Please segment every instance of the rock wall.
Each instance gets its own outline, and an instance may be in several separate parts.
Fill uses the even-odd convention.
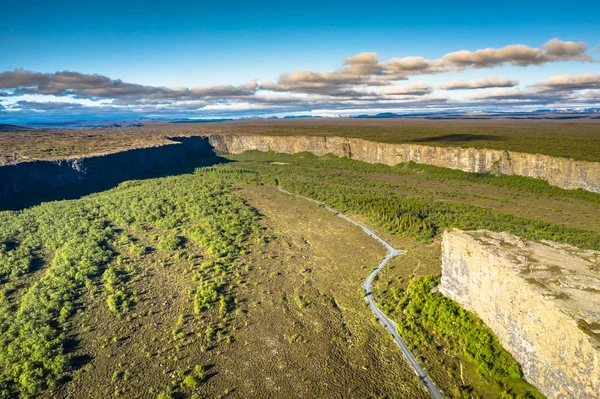
[[[162,170],[167,171],[171,168],[185,166],[190,160],[214,157],[214,152],[207,139],[203,137],[179,138],[174,139],[173,144],[147,148],[140,148],[104,155],[68,159],[31,161],[0,167],[0,209],[17,208],[32,205],[29,200],[33,197],[49,200],[69,197],[61,195],[61,191],[72,190],[79,195],[86,194],[86,190],[112,185],[128,179],[138,178],[154,170]]]
[[[389,144],[350,138],[314,136],[215,135],[214,135],[206,137],[180,137],[171,139],[179,143],[147,148],[138,148],[111,154],[66,159],[29,161],[0,167],[0,209],[6,209],[3,199],[10,197],[23,197],[33,190],[39,192],[44,190],[55,193],[57,189],[68,186],[98,184],[109,184],[141,176],[152,168],[184,164],[192,153],[199,151],[206,155],[214,150],[227,153],[238,153],[248,150],[272,151],[284,153],[311,152],[317,155],[333,154],[366,162],[393,165],[409,161],[477,173],[493,173],[524,176],[547,180],[550,184],[569,189],[581,188],[590,191],[600,193],[600,163],[586,162],[535,154],[528,154],[494,150],[453,147],[437,147],[407,144]],[[58,199],[59,196],[44,199]]]
[[[476,173],[492,173],[523,176],[546,180],[551,184],[566,189],[575,189],[579,188],[590,191],[600,193],[600,163],[580,161],[537,154],[530,154],[496,150],[453,147],[436,147],[423,145],[382,143],[352,138],[313,136],[261,136],[215,135],[208,138],[217,151],[229,153],[238,153],[248,150],[272,151],[284,153],[310,152],[320,156],[328,153],[349,157],[360,161],[393,165],[408,161]]]
[[[600,252],[580,250],[570,246],[547,242],[528,242],[505,233],[495,233],[484,231],[468,232],[453,230],[443,234],[441,292],[477,314],[496,335],[502,344],[521,365],[526,379],[549,398],[600,398]]]

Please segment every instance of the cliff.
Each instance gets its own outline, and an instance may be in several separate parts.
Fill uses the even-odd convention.
[[[105,188],[126,180],[143,177],[148,173],[157,172],[169,173],[170,170],[214,158],[214,153],[207,139],[202,137],[173,138],[172,144],[146,148],[139,148],[108,154],[67,159],[31,161],[0,167],[0,209],[17,209],[43,201],[74,197]]]
[[[0,167],[0,209],[15,208],[5,199],[14,198],[17,207],[28,206],[43,200],[68,198],[60,195],[60,189],[68,187],[81,195],[92,191],[92,186],[101,189],[127,179],[138,178],[154,168],[168,168],[188,164],[191,155],[201,153],[201,157],[211,157],[215,151],[227,153],[238,153],[248,150],[272,151],[284,153],[310,152],[319,156],[329,153],[365,162],[393,165],[405,162],[413,162],[477,173],[491,173],[524,176],[547,180],[550,184],[569,189],[581,189],[600,193],[600,163],[589,162],[541,155],[483,149],[382,143],[353,138],[312,136],[226,135],[214,135],[170,138],[170,143],[147,148],[137,148],[113,153],[49,160],[33,160]],[[39,199],[34,199],[33,193],[47,193]]]
[[[580,250],[570,246],[547,242],[524,241],[506,233],[494,233],[486,231],[467,232],[455,230],[444,233],[442,247],[442,276],[439,291],[475,313],[494,331],[501,343],[521,365],[526,379],[549,398],[599,398],[600,392],[600,252]]]
[[[352,138],[312,136],[272,136],[250,135],[211,135],[208,139],[215,150],[227,153],[239,153],[247,150],[272,151],[284,153],[294,153],[307,151],[319,156],[329,153],[365,162],[386,164],[390,166],[405,162],[413,162],[477,173],[492,173],[508,175],[517,175],[546,180],[552,185],[567,189],[580,189],[600,193],[600,163],[581,161],[538,154],[530,154],[497,150],[453,147],[439,147],[409,144],[393,144],[376,142]]]

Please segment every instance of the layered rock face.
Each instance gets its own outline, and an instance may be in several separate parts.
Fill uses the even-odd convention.
[[[286,153],[310,152],[319,156],[329,153],[365,162],[386,164],[390,166],[405,162],[413,162],[477,173],[492,173],[524,176],[547,180],[550,184],[569,189],[581,189],[600,193],[600,163],[587,162],[541,155],[482,149],[382,143],[350,138],[314,136],[214,135],[206,137],[183,137],[171,138],[175,143],[149,148],[139,148],[103,155],[96,155],[67,159],[29,161],[0,167],[0,209],[4,209],[1,202],[3,198],[26,195],[31,190],[40,191],[41,186],[51,190],[67,186],[104,183],[108,184],[138,177],[154,167],[186,164],[190,155],[199,151],[206,155],[211,154],[213,150],[228,153],[238,153],[248,150],[271,151]]]
[[[239,153],[247,150],[272,151],[284,153],[294,153],[307,151],[319,156],[329,153],[371,163],[382,163],[390,166],[405,162],[413,162],[477,173],[493,173],[509,175],[517,175],[547,180],[550,184],[567,189],[581,189],[600,193],[600,163],[580,161],[537,154],[528,154],[496,150],[454,147],[435,147],[422,145],[381,143],[352,138],[308,136],[259,136],[215,135],[208,138],[217,151],[229,153]]]
[[[599,398],[600,393],[600,252],[580,250],[574,247],[548,242],[535,242],[525,241],[505,233],[494,233],[486,231],[468,232],[453,230],[443,234],[441,292],[477,314],[496,335],[502,344],[521,365],[526,379],[549,398]]]

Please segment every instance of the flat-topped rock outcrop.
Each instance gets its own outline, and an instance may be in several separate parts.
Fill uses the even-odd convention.
[[[497,336],[501,343],[521,365],[526,379],[549,398],[600,398],[600,252],[581,250],[571,246],[549,242],[537,242],[522,240],[506,233],[452,230],[444,233],[442,248],[442,275],[440,289],[442,293],[478,315]]]

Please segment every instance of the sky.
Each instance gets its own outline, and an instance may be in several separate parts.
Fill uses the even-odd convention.
[[[571,4],[551,1],[375,2],[355,1],[238,1],[216,2],[165,0],[83,2],[79,0],[14,1],[0,0],[3,18],[0,31],[0,123],[49,120],[164,118],[206,118],[299,115],[337,116],[379,112],[506,111],[569,107],[600,107],[600,1],[581,1]]]

